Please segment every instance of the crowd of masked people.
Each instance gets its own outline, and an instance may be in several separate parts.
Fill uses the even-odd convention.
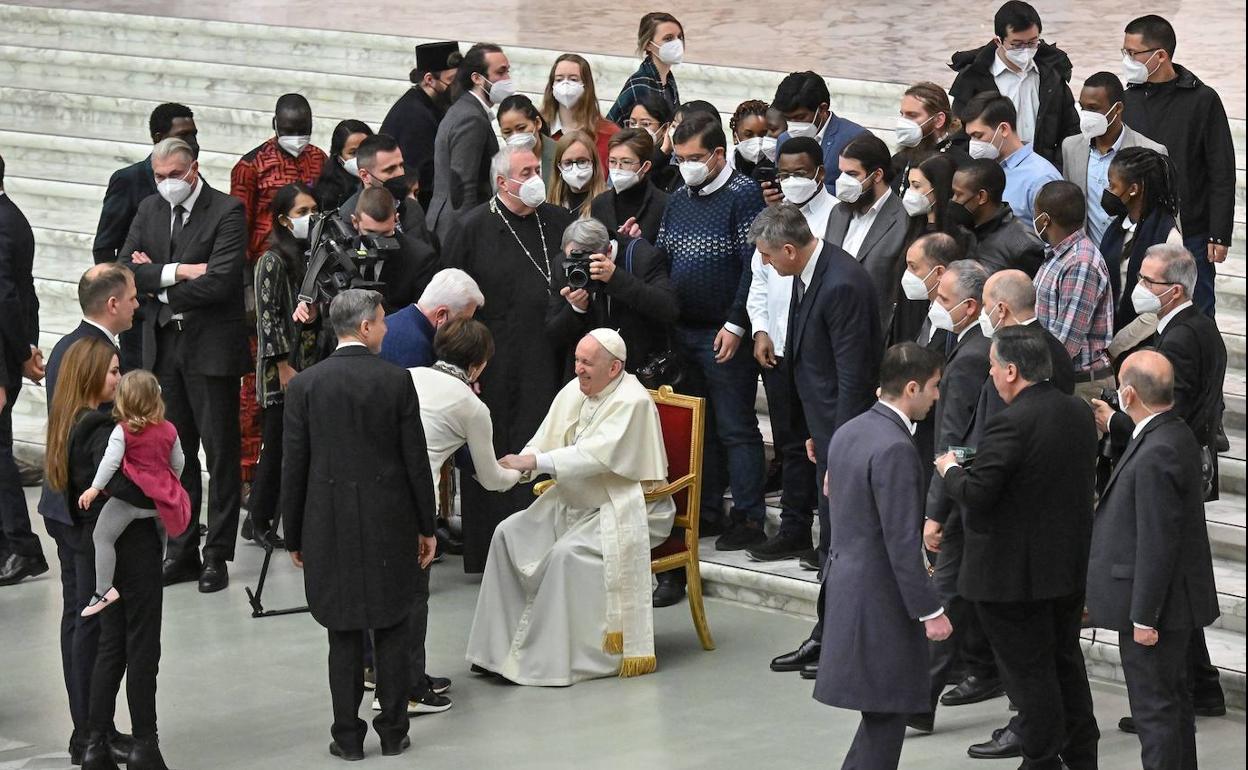
[[[497,455],[519,451],[572,371],[571,347],[591,328],[617,328],[627,344],[629,372],[707,398],[700,531],[716,549],[822,571],[837,549],[823,479],[832,435],[874,402],[885,348],[914,341],[943,359],[938,403],[913,429],[925,467],[923,534],[930,574],[954,633],[931,646],[930,707],[905,715],[911,729],[933,731],[936,709],[1008,695],[1018,712],[970,757],[1026,757],[1034,767],[1095,767],[1097,732],[1078,637],[1083,623],[1117,630],[1133,713],[1119,727],[1139,734],[1146,768],[1194,764],[1193,715],[1221,715],[1225,702],[1201,632],[1217,613],[1202,502],[1216,498],[1226,351],[1214,321],[1216,265],[1226,259],[1235,205],[1235,160],[1227,117],[1217,93],[1176,61],[1176,32],[1165,18],[1144,15],[1125,26],[1120,64],[1072,85],[1068,53],[1043,39],[1042,19],[1029,3],[1009,0],[995,13],[991,42],[952,55],[953,86],[921,81],[904,90],[891,142],[836,113],[826,81],[813,71],[788,74],[770,96],[737,105],[725,127],[717,104],[680,100],[677,78],[687,34],[675,16],[648,12],[638,27],[639,66],[604,115],[589,62],[573,52],[556,57],[538,100],[520,94],[501,46],[418,45],[411,85],[376,131],[359,119],[338,122],[327,151],[312,145],[313,107],[297,93],[277,99],[270,137],[239,160],[227,180],[209,180],[198,162],[200,137],[191,108],[163,103],[150,114],[151,155],[110,178],[93,249],[96,264],[78,286],[84,321],[44,359],[31,271],[35,241],[16,203],[0,192],[0,293],[5,384],[0,435],[1,584],[10,585],[49,569],[31,526],[12,453],[12,408],[24,378],[45,383],[50,407],[47,476],[38,508],[56,545],[65,597],[61,642],[74,729],[69,751],[94,766],[164,767],[156,741],[154,696],[162,586],[194,581],[205,594],[226,588],[241,521],[244,537],[278,546],[284,391],[293,377],[333,351],[326,294],[308,293],[308,254],[321,217],[335,214],[357,234],[398,242],[366,277],[382,287],[387,329],[380,357],[406,368],[436,364],[435,331],[474,313],[493,337],[492,356],[473,381],[492,416]],[[494,525],[532,499],[527,484],[500,494],[461,472],[462,526],[440,525],[439,542],[479,573]],[[793,207],[828,255],[795,276],[777,267],[809,244],[757,244],[750,225],[773,207]],[[823,631],[771,662],[773,670],[817,675]],[[118,733],[111,714],[124,671],[134,736]],[[684,574],[665,572],[653,597],[656,607],[681,601]],[[115,425],[168,425],[177,431],[141,430],[151,440],[110,445]],[[762,379],[775,458],[768,463],[755,404]],[[424,678],[412,702],[444,710],[436,678]],[[1032,341],[999,356],[992,340],[1016,326]],[[111,586],[97,581],[97,546],[116,554]],[[93,536],[105,499],[120,498],[105,538]],[[779,494],[779,527],[768,526],[766,497]],[[1141,359],[1128,376],[1123,362],[1148,347],[1164,360]],[[131,373],[153,372],[158,404]],[[1155,467],[1123,469],[1144,454]],[[1075,411],[1049,391],[1084,402]]]

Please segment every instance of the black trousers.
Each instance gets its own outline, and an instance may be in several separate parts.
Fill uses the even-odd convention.
[[[248,508],[257,535],[273,528],[278,511],[282,457],[284,404],[278,403],[264,408],[261,415],[262,429],[262,445],[258,463],[254,473]]]
[[[5,404],[0,410],[0,558],[10,553],[23,556],[43,558],[43,550],[38,538],[31,529],[29,513],[13,451],[13,407],[20,393],[20,386],[7,388]]]
[[[80,613],[89,601],[95,589],[94,545],[92,539],[94,519],[74,527],[52,519],[44,519],[48,535],[56,542],[62,592],[62,609],[60,621],[60,646],[63,668],[63,674],[74,730],[85,742],[89,726],[89,698],[91,678],[96,659],[100,633],[100,615],[83,618]]]
[[[797,397],[789,364],[781,357],[774,368],[761,370],[776,451],[781,460],[781,532],[786,535],[803,534],[809,536],[818,502],[814,465],[807,457],[805,443],[809,433],[800,418],[800,412],[794,409]]]
[[[895,770],[898,766],[906,729],[906,714],[862,712],[859,726],[841,768],[845,770]]]
[[[133,521],[115,542],[117,560],[114,583],[120,594],[120,600],[99,614],[101,628],[97,655],[90,688],[89,722],[92,731],[106,731],[112,728],[117,698],[123,674],[126,680],[126,693],[133,733],[136,738],[148,738],[157,735],[156,687],[161,648],[160,642],[163,594],[162,581],[162,538],[154,517]]]
[[[365,632],[361,630],[332,630],[328,631],[329,645],[328,670],[334,720],[330,730],[334,740],[348,750],[360,750],[367,731],[366,723],[357,716],[364,691],[363,684],[364,668],[363,649]],[[406,618],[393,627],[372,630],[376,673],[376,695],[381,705],[381,712],[373,720],[374,728],[385,743],[397,743],[408,732],[409,648],[410,622]]]
[[[426,657],[425,642],[427,631],[430,568],[418,571],[416,592],[409,618],[409,693],[412,700],[421,700],[429,691],[429,681],[426,670]],[[363,642],[364,646],[363,655],[364,665],[371,667],[375,667],[375,655],[373,639],[366,632]]]
[[[158,352],[155,368],[162,390],[167,416],[177,429],[186,460],[181,480],[190,497],[191,519],[187,530],[181,536],[169,540],[169,559],[196,559],[201,540],[200,529],[202,494],[201,469],[198,453],[202,441],[209,465],[208,515],[208,531],[203,554],[205,558],[232,560],[237,540],[241,490],[241,446],[239,412],[239,379],[235,377],[218,377],[187,374],[182,361],[194,357],[194,351],[181,349],[182,337],[170,324],[157,332]]]
[[[1187,679],[1193,703],[1203,706],[1217,706],[1225,704],[1225,697],[1220,684],[1220,676],[1218,670],[1211,662],[1203,628],[1198,628],[1191,633],[1187,654]]]
[[[1055,599],[1024,602],[977,602],[975,606],[983,627],[995,652],[1008,693],[1020,710],[1019,724],[1023,742],[1024,767],[1036,770],[1059,770],[1063,761],[1072,770],[1089,770],[1097,767],[1097,746],[1099,737],[1087,675],[1079,640],[1083,603],[1082,593]]]
[[[1132,716],[1136,725],[1141,746],[1141,767],[1145,770],[1194,770],[1197,766],[1194,711],[1187,680],[1188,654],[1192,633],[1190,629],[1159,631],[1159,642],[1150,648],[1133,642],[1133,629],[1119,630],[1119,650]]]

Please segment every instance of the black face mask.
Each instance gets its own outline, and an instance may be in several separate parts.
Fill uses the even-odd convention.
[[[384,182],[382,185],[395,199],[400,206],[403,200],[409,196],[410,189],[403,176],[398,176]]]
[[[974,214],[962,204],[950,201],[946,211],[946,219],[948,224],[962,227],[968,230],[973,230],[975,226]]]
[[[1102,192],[1101,205],[1103,209],[1111,218],[1126,217],[1128,213],[1127,205],[1116,195],[1107,188]]]

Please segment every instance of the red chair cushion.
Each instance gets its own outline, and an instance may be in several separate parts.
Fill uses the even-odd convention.
[[[679,478],[689,473],[690,458],[693,433],[693,410],[677,406],[660,404],[658,408],[668,463],[668,480]]]
[[[683,531],[672,532],[672,534],[669,538],[651,551],[651,559],[653,560],[667,556],[685,552],[687,549],[685,544]]]

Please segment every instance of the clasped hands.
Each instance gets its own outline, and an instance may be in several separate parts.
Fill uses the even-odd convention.
[[[935,463],[936,470],[942,478],[946,475],[947,470],[951,467],[958,464],[956,453],[952,451],[949,451],[936,458]]]

